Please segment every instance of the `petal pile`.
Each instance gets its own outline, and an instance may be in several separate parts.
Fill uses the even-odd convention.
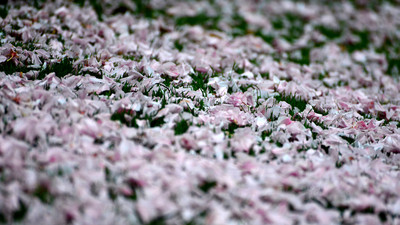
[[[398,1],[265,1],[247,0],[193,1],[175,0],[161,1],[89,0],[38,0],[33,3],[17,0],[0,7],[0,223],[9,224],[316,224],[400,224],[400,32],[400,5]]]

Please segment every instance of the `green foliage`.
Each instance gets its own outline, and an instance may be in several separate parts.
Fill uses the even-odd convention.
[[[400,40],[397,36],[393,35],[394,36],[390,36],[386,37],[384,42],[376,51],[383,54],[387,57],[386,58],[388,64],[387,68],[386,73],[394,77],[400,77],[400,53],[399,55],[400,49]]]
[[[153,97],[163,98],[165,94],[165,92],[160,88],[158,88],[157,91],[153,90],[152,94],[152,98]]]
[[[225,132],[227,132],[228,136],[228,137],[232,137],[235,132],[236,129],[240,127],[240,126],[235,123],[233,123],[233,122],[229,124],[227,129],[221,129]]]
[[[99,21],[103,21],[103,17],[104,11],[102,4],[102,1],[94,0],[89,0],[89,3],[90,5],[96,13],[97,16]],[[86,0],[73,0],[73,2],[81,7],[84,7],[85,5]]]
[[[3,5],[1,6],[0,7],[0,17],[4,18],[2,19],[6,18],[6,17],[8,14],[8,10],[9,10],[7,5]]]
[[[126,60],[129,60],[139,62],[143,57],[142,55],[134,54],[130,54],[128,55],[122,55],[122,58]]]
[[[240,85],[239,88],[242,92],[245,92],[251,88],[254,90],[258,89],[257,88],[257,86],[253,84],[249,84],[251,85]]]
[[[31,69],[26,66],[22,64],[16,65],[15,64],[12,60],[10,60],[2,63],[0,63],[0,71],[4,71],[3,72],[10,75],[15,73],[16,72],[21,72],[25,73],[33,69]]]
[[[2,211],[0,211],[0,223],[2,224],[6,224],[7,220],[5,215],[4,215]]]
[[[314,132],[313,129],[307,120],[304,122],[304,126],[305,128],[310,130],[312,134],[312,137],[315,141],[316,137],[317,139],[318,133]]]
[[[251,58],[253,59],[249,59],[249,62],[258,67],[259,65],[260,67],[260,65],[257,60],[257,58]]]
[[[113,113],[111,117],[111,120],[118,121],[122,124],[124,124],[129,127],[133,127],[138,128],[137,120],[145,120],[147,121],[149,126],[152,127],[157,127],[161,126],[165,123],[164,121],[164,117],[161,117],[155,118],[154,115],[150,115],[143,113],[143,110],[137,111],[126,109],[124,109],[120,108],[120,109]],[[127,119],[127,117],[131,117],[133,119]]]
[[[306,150],[310,149],[305,146],[300,146],[302,147],[299,146],[297,150],[298,153],[308,151]]]
[[[282,35],[281,36],[291,43],[293,43],[302,36],[304,31],[304,27],[307,22],[305,19],[299,16],[292,13],[285,13],[285,14],[277,16],[271,20],[273,27],[277,30],[281,30]]]
[[[163,83],[166,87],[170,87],[171,83],[173,80],[171,77],[167,76],[162,76],[164,80]]]
[[[205,109],[205,104],[203,99],[201,99],[196,106],[197,106],[199,111],[204,111]]]
[[[282,147],[283,145],[281,142],[277,141],[275,143],[277,147]]]
[[[265,130],[261,132],[261,137],[263,141],[267,138],[265,137],[270,137],[272,133],[272,130]]]
[[[84,5],[86,0],[75,0],[73,1],[76,5],[77,4],[81,7],[85,6]]]
[[[239,66],[235,61],[232,67],[232,70],[239,74],[241,74],[245,72],[245,68],[243,66]]]
[[[313,107],[314,112],[319,113],[317,114],[322,114],[324,116],[328,115],[329,112],[317,106]]]
[[[343,33],[343,30],[339,28],[329,27],[330,26],[317,25],[315,28],[322,34],[330,40],[332,40],[341,37]]]
[[[135,3],[136,7],[136,11],[134,12],[136,15],[140,15],[146,17],[144,18],[152,19],[157,18],[157,17],[165,14],[165,11],[160,9],[156,9],[150,4],[150,0],[131,0]]]
[[[292,108],[293,110],[296,106],[300,111],[300,112],[304,111],[305,107],[306,109],[307,101],[293,95],[290,95],[280,94],[276,96],[273,97],[279,102],[282,101],[284,101],[293,107]]]
[[[113,15],[120,14],[125,14],[127,12],[131,11],[127,6],[121,3],[120,4],[117,8],[116,8],[113,10],[111,14]]]
[[[355,139],[352,137],[343,135],[339,135],[341,138],[345,140],[351,145],[355,142]]]
[[[164,121],[164,117],[153,118],[149,117],[146,119],[149,121],[150,125],[150,127],[158,127],[162,126],[165,122]]]
[[[21,41],[17,41],[12,44],[16,47],[20,47],[27,50],[32,51],[36,49],[35,42],[30,41],[30,42],[25,43]]]
[[[357,50],[363,50],[368,49],[369,45],[370,37],[369,39],[370,34],[368,30],[364,30],[360,31],[354,31],[353,34],[360,39],[356,42],[350,43],[345,43],[344,45],[349,52],[351,53]]]
[[[206,14],[208,13],[204,12],[202,12],[198,14],[193,16],[187,16],[179,17],[175,19],[175,23],[177,26],[190,25],[192,26],[197,25],[203,26],[205,28],[211,30],[219,30],[218,23],[220,19],[220,16],[211,16]]]
[[[166,220],[167,220],[166,216],[159,216],[144,224],[146,225],[165,225],[167,224]],[[145,223],[141,223],[143,224]]]
[[[115,201],[117,199],[118,195],[117,190],[116,192],[115,188],[110,187],[109,186],[107,191],[108,193],[108,197],[113,201]]]
[[[51,64],[41,70],[38,75],[36,79],[43,79],[47,75],[50,73],[55,72],[56,76],[60,78],[64,77],[65,76],[70,73],[73,73],[74,69],[73,64],[73,60],[69,58],[65,57],[59,62]]]
[[[205,224],[204,220],[202,223],[202,220],[207,216],[208,212],[207,210],[203,210],[203,211],[199,213],[189,221],[184,224],[187,225],[196,225]]]
[[[125,82],[122,88],[122,91],[126,93],[132,92],[131,91],[131,90],[133,86],[134,85],[129,84],[131,83],[126,82],[126,84]]]
[[[209,76],[207,73],[195,72],[196,73],[191,73],[190,75],[192,79],[192,81],[191,85],[193,89],[193,90],[198,91],[196,90],[201,90],[201,91],[205,97],[206,97],[209,90],[211,90],[211,88],[208,84],[209,80]]]
[[[132,192],[132,194],[128,195],[124,195],[124,197],[132,201],[136,201],[138,197],[137,192],[138,191],[143,187],[138,183],[138,181],[134,179],[130,180],[127,181],[127,182]]]
[[[12,215],[13,220],[17,222],[22,221],[25,217],[28,211],[28,209],[24,202],[20,200],[19,201],[19,206],[18,210],[13,212]],[[2,222],[1,216],[1,212],[0,215],[0,222]]]
[[[42,8],[44,3],[45,3],[46,0],[33,0],[33,6],[37,9],[38,9]],[[32,3],[32,1],[27,1],[30,3]]]
[[[279,30],[284,28],[284,22],[283,18],[276,18],[271,21],[271,22],[274,29],[278,29]]]
[[[51,204],[53,202],[54,198],[55,197],[51,194],[49,189],[46,184],[39,184],[36,188],[33,193],[33,195],[40,199],[43,203]]]
[[[175,131],[175,135],[179,135],[183,134],[189,129],[189,125],[187,121],[183,119],[177,123],[174,130]]]
[[[235,13],[232,18],[233,23],[232,26],[232,35],[233,37],[242,36],[246,35],[248,32],[248,25],[246,21],[239,13]]]
[[[90,4],[93,8],[97,15],[99,20],[102,21],[103,21],[103,8],[101,4],[101,1],[95,0],[89,0]]]
[[[216,181],[205,181],[201,183],[198,187],[199,189],[205,193],[207,193],[218,184],[217,183]]]
[[[305,47],[289,54],[288,60],[301,65],[309,65],[310,63],[310,55],[311,47]]]
[[[324,121],[317,120],[312,121],[315,122],[313,123],[325,130],[329,128],[322,122]]]
[[[344,162],[338,160],[337,162],[336,160],[335,167],[337,168],[341,168],[344,164]]]
[[[267,80],[270,79],[270,73],[268,72],[264,72],[266,73],[260,73],[260,75],[262,78]]]
[[[272,44],[275,39],[274,35],[270,34],[266,34],[261,30],[259,30],[255,32],[254,35],[261,38],[262,39],[267,43],[270,44]]]
[[[387,3],[391,5],[398,6],[399,6],[400,2],[396,0],[373,0],[365,1],[353,0],[348,1],[358,10],[370,10],[378,12],[380,10],[383,5],[383,3]]]
[[[178,40],[175,40],[174,43],[175,48],[179,50],[177,51],[182,51],[183,47],[184,47],[182,43]]]
[[[322,81],[323,79],[327,77],[328,74],[324,73],[320,73],[318,76],[318,80]]]
[[[108,89],[110,90],[106,90],[98,94],[99,95],[103,95],[109,97],[113,94],[115,94],[115,90],[113,89]]]

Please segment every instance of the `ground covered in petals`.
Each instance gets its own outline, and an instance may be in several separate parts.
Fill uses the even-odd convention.
[[[216,1],[154,0],[86,0],[37,0],[33,1],[11,1],[0,7],[0,223],[11,224],[277,224],[400,224],[400,2],[395,0],[351,1],[292,1],[220,0]]]

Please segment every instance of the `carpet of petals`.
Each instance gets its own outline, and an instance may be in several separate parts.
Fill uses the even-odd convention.
[[[155,0],[114,0],[92,1],[78,0],[15,1],[0,6],[0,224],[189,224],[288,224],[400,224],[400,1],[295,1],[219,0],[215,1]]]

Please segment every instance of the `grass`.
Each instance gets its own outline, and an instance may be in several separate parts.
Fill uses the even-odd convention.
[[[232,22],[233,20],[234,22],[232,25],[232,31],[231,35],[234,37],[240,36],[244,36],[244,35],[248,34],[248,25],[246,21],[239,13],[235,13],[232,18]]]
[[[93,76],[99,79],[102,79],[103,77],[103,72],[104,71],[100,70],[97,72],[87,71],[83,72],[79,72],[79,74],[84,75],[82,74],[87,74],[91,76]]]
[[[310,130],[312,134],[312,137],[315,141],[316,137],[317,139],[318,133],[314,132],[313,129],[308,121],[307,120],[303,123],[305,128]]]
[[[167,214],[169,215],[158,216],[150,221],[146,223],[145,224],[142,220],[140,224],[147,225],[164,225],[169,224],[168,220],[173,217],[177,215],[174,214]],[[195,216],[189,221],[187,221],[182,225],[193,225],[204,224],[204,219],[208,213],[207,210],[206,210],[199,213]]]
[[[155,118],[154,115],[150,115],[143,113],[143,110],[137,111],[126,109],[122,109],[122,108],[114,112],[111,116],[111,120],[115,121],[119,121],[122,124],[124,124],[129,127],[133,127],[138,128],[137,120],[143,120],[147,121],[148,125],[151,127],[158,127],[162,126],[165,122],[164,121],[164,117]],[[132,119],[127,119],[127,117],[132,117]]]
[[[361,31],[354,31],[353,34],[360,39],[356,42],[350,43],[345,43],[344,46],[348,52],[352,53],[353,52],[357,50],[364,50],[369,48],[370,36],[370,34],[368,30],[363,30]]]
[[[0,17],[4,18],[3,19],[7,17],[8,13],[8,7],[7,5],[3,5],[1,6],[0,7]]]
[[[103,95],[109,97],[113,94],[115,94],[115,90],[112,88],[108,90],[106,90],[98,94],[99,95]]]
[[[99,20],[99,21],[103,21],[103,8],[100,2],[96,0],[89,0],[90,4],[93,8],[96,13]]]
[[[260,76],[264,79],[269,80],[270,78],[270,73],[268,72],[264,72],[266,73],[260,73]]]
[[[186,16],[178,17],[174,20],[177,27],[187,25],[193,26],[196,25],[204,26],[203,27],[209,30],[219,30],[218,23],[220,19],[220,16],[212,16],[208,15],[205,11],[200,13],[193,16]]]
[[[165,11],[163,10],[153,8],[149,0],[131,0],[135,3],[136,7],[135,15],[140,15],[146,17],[144,18],[152,19],[156,18],[161,15],[165,14]]]
[[[97,16],[99,21],[103,21],[103,17],[104,11],[103,7],[101,3],[101,1],[95,0],[88,0],[90,5],[93,9],[95,12]],[[74,3],[81,7],[84,7],[86,2],[88,2],[85,0],[73,0]]]
[[[205,193],[207,193],[218,184],[217,183],[216,181],[205,181],[201,183],[198,187],[199,189]]]
[[[314,122],[314,124],[320,127],[325,130],[329,128],[322,122],[323,121],[317,120],[312,121]]]
[[[310,57],[311,47],[306,47],[298,50],[289,54],[288,60],[301,65],[309,65],[310,63]]]
[[[271,34],[265,34],[262,30],[258,30],[253,34],[258,37],[259,37],[265,41],[266,43],[271,44],[272,44],[275,39],[275,36]]]
[[[171,77],[167,76],[162,76],[163,80],[164,79],[163,83],[166,87],[170,87],[171,83],[173,80]]]
[[[73,1],[76,5],[77,4],[81,7],[85,6],[84,5],[86,0],[75,0]]]
[[[371,10],[374,11],[378,12],[382,6],[383,3],[388,3],[391,5],[397,6],[399,5],[399,1],[393,0],[372,0],[366,1],[350,0],[349,2],[357,9]]]
[[[13,222],[17,222],[22,221],[25,217],[28,211],[27,205],[22,201],[20,200],[18,200],[19,205],[18,210],[12,212],[12,220]],[[3,224],[10,224],[7,222],[11,222],[12,221],[7,221],[7,219],[5,215],[4,215],[2,211],[0,211],[0,223]]]
[[[239,88],[243,93],[247,91],[251,88],[255,90],[256,90],[258,89],[256,85],[252,84],[248,85],[240,85]]]
[[[343,135],[339,135],[340,137],[348,142],[348,144],[352,145],[355,141],[356,140],[352,137]]]
[[[174,46],[178,51],[182,51],[184,47],[184,46],[179,40],[175,40],[174,42]]]
[[[270,137],[272,133],[272,130],[265,130],[261,132],[261,137],[263,141],[267,138],[265,137]]]
[[[245,72],[245,68],[242,66],[243,67],[239,66],[235,61],[232,67],[232,70],[236,72],[238,74],[243,74]]]
[[[198,103],[197,105],[196,103],[196,107],[198,107],[199,111],[203,111],[207,108],[205,108],[205,103],[203,99],[201,99]]]
[[[329,112],[325,110],[318,107],[313,107],[314,112],[322,115],[325,116],[329,114]]]
[[[343,30],[339,28],[335,28],[327,26],[321,25],[317,25],[315,28],[323,35],[329,39],[330,40],[332,40],[341,37],[343,33]]]
[[[176,135],[180,135],[185,133],[189,128],[189,123],[185,120],[183,119],[177,123],[174,130],[175,134]]]
[[[21,41],[15,41],[17,42],[11,43],[16,47],[20,47],[27,50],[32,51],[36,49],[35,42],[33,41],[29,41],[31,42],[24,43]]]
[[[222,129],[222,131],[226,132],[229,138],[231,138],[235,132],[236,129],[240,127],[240,126],[235,123],[231,123],[227,126],[229,127],[225,129]]]
[[[122,58],[126,60],[137,61],[135,62],[140,62],[140,60],[144,57],[141,55],[135,55],[137,54],[131,55],[131,54],[129,55],[122,55]]]
[[[73,60],[69,58],[65,57],[60,61],[56,63],[53,63],[43,68],[42,69],[39,73],[36,79],[42,79],[46,77],[49,73],[55,72],[56,76],[60,78],[61,78],[67,75],[68,74],[73,73],[75,69],[74,68],[73,64]]]
[[[282,147],[283,145],[284,144],[279,141],[275,141],[275,145],[278,147]]]
[[[152,93],[152,97],[158,97],[161,101],[161,108],[164,108],[166,106],[167,102],[166,92],[160,88],[158,89],[156,90],[158,91],[153,91]]]
[[[127,82],[123,84],[122,90],[124,93],[128,93],[132,91],[131,90],[133,87],[134,86]]]
[[[27,67],[27,66],[22,64],[16,65],[15,65],[13,61],[9,60],[2,63],[0,63],[0,71],[2,71],[7,74],[14,74],[16,72],[20,72],[25,73],[29,71],[34,70]]]
[[[294,110],[294,108],[298,108],[300,111],[301,112],[305,110],[307,103],[307,101],[293,95],[290,95],[280,94],[276,96],[273,97],[279,102],[282,101],[284,101],[290,105],[292,106],[292,110]]]
[[[208,92],[212,92],[214,91],[211,86],[208,85],[209,79],[210,76],[208,74],[199,72],[194,72],[196,73],[191,73],[190,75],[192,79],[192,81],[191,85],[193,89],[194,90],[196,91],[200,89],[204,97],[206,97]]]
[[[35,196],[41,201],[44,203],[49,204],[53,203],[54,197],[50,192],[50,191],[46,185],[44,184],[39,184],[34,191],[33,194]]]
[[[273,27],[277,30],[282,30],[282,35],[280,35],[288,41],[288,42],[293,43],[303,35],[304,31],[304,27],[307,22],[305,19],[295,14],[291,13],[287,13],[278,16],[274,18],[271,20]]]
[[[378,53],[381,53],[385,55],[388,64],[387,68],[386,73],[394,77],[400,77],[400,55],[398,54],[400,51],[400,39],[394,35],[386,37],[384,42],[377,50]]]

